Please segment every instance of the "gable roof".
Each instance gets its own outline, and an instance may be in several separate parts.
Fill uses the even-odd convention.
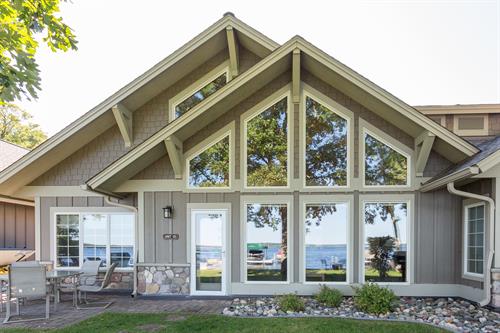
[[[124,103],[130,110],[134,110],[165,88],[183,71],[190,70],[199,65],[207,58],[218,53],[225,47],[225,29],[230,26],[237,31],[239,42],[245,47],[259,56],[264,57],[276,49],[279,45],[266,36],[247,25],[238,19],[231,13],[226,13],[223,17],[170,55],[96,106],[4,170],[0,172],[0,193],[11,194],[20,187],[29,183],[37,177],[42,174],[115,124],[111,108],[119,103]]]
[[[448,183],[454,181],[460,181],[479,174],[486,172],[496,165],[500,165],[500,136],[497,137],[489,141],[478,144],[478,148],[482,151],[478,153],[460,163],[445,170],[422,185],[422,191],[430,191],[444,186]]]
[[[0,157],[1,155],[0,164],[0,171],[3,170],[29,152],[29,150],[25,148],[3,140],[0,140]]]
[[[291,67],[291,56],[295,49],[301,51],[301,65],[312,74],[329,83],[416,138],[424,132],[428,131],[436,136],[435,149],[456,162],[473,155],[479,151],[476,147],[436,123],[418,111],[322,51],[299,36],[295,36],[247,71],[234,79],[211,96],[194,107],[185,114],[167,125],[152,136],[120,158],[89,180],[87,183],[93,190],[105,185],[108,191],[120,182],[129,178],[139,170],[159,157],[165,151],[161,146],[164,139],[172,135],[177,135],[182,140],[198,130],[205,124],[207,118],[212,120],[243,99],[249,96],[271,80]]]

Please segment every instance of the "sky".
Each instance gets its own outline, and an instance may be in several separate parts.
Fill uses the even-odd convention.
[[[67,24],[73,28],[78,40],[78,51],[54,54],[45,47],[41,47],[37,59],[41,69],[42,87],[38,100],[20,102],[21,107],[34,114],[34,120],[50,135],[54,134],[167,56],[217,20],[227,11],[233,12],[237,17],[277,42],[282,44],[295,35],[300,35],[337,59],[411,105],[489,103],[500,103],[500,0],[482,0],[360,1],[356,0],[344,1],[260,1],[231,1],[89,0],[75,0],[61,4],[61,14]]]

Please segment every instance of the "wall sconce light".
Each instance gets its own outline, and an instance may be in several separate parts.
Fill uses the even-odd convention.
[[[171,206],[167,206],[163,208],[163,212],[165,220],[166,219],[172,219],[173,213],[173,207]]]

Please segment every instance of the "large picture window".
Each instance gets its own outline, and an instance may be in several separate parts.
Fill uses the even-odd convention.
[[[322,186],[347,186],[348,154],[348,121],[322,104],[310,97],[306,95],[305,103],[305,185],[313,187]]]
[[[408,231],[409,225],[407,216],[408,214],[408,202],[364,202],[364,229],[363,250],[362,256],[364,260],[364,280],[368,282],[407,282],[408,258]]]
[[[304,265],[306,282],[347,282],[348,258],[348,203],[306,203],[304,207],[305,208],[304,233],[304,256],[305,260]]]
[[[189,168],[189,175],[188,179],[189,183],[189,187],[201,187],[205,188],[210,187],[230,187],[230,136],[228,133],[227,135],[215,143],[205,150],[188,160]]]
[[[246,281],[284,282],[288,281],[288,258],[289,254],[288,241],[288,204],[284,203],[246,203],[244,209],[245,209],[246,223],[245,229],[246,241],[245,247],[246,251],[245,265],[246,269]]]
[[[404,186],[408,185],[409,158],[402,153],[381,140],[381,139],[370,133],[364,133],[364,151],[365,155],[364,166],[364,186]]]
[[[68,214],[58,213],[56,216],[56,268],[79,268],[84,261],[91,260],[102,260],[101,266],[106,267],[110,263],[117,263],[117,268],[133,268],[134,262],[135,230],[134,232],[135,218],[134,214],[126,213],[74,213]]]
[[[485,225],[485,205],[481,203],[479,204],[469,205],[465,206],[465,223],[464,227],[465,239],[465,247],[464,251],[465,255],[464,270],[465,275],[468,275],[482,277],[484,272],[484,245],[485,237],[484,233]]]
[[[279,101],[256,115],[245,122],[246,146],[246,187],[284,187],[288,186],[288,153],[288,98],[284,97]]]

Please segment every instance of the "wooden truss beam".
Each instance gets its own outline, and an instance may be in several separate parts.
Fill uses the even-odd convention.
[[[430,131],[425,131],[415,139],[415,147],[417,152],[416,169],[416,177],[422,177],[426,165],[431,151],[435,140],[435,135],[429,132]]]
[[[183,143],[174,136],[168,136],[164,141],[167,152],[172,166],[174,170],[175,178],[180,179],[182,178],[183,170],[183,157],[182,159],[183,153]]]
[[[296,48],[293,50],[292,61],[292,102],[295,103],[299,103],[300,101],[300,71],[301,67],[300,62],[300,49]]]
[[[112,111],[124,141],[126,147],[130,147],[133,142],[133,113],[129,110],[122,104],[117,104],[112,107]]]
[[[227,40],[229,53],[229,57],[231,77],[236,77],[239,73],[239,47],[238,42],[235,31],[234,31],[233,27],[229,26],[226,29]]]

